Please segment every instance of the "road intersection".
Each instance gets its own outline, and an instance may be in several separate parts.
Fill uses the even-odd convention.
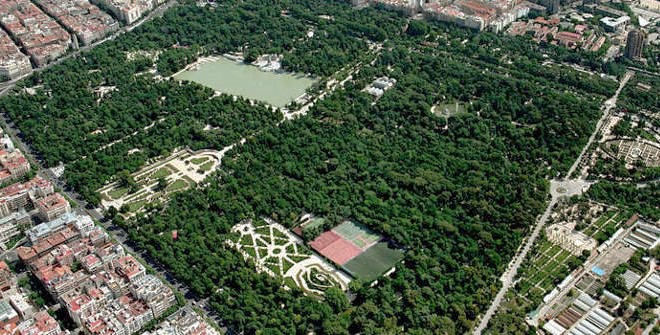
[[[581,176],[576,179],[569,179],[579,166],[584,156],[600,131],[602,126],[610,116],[620,93],[634,73],[629,70],[621,80],[618,88],[613,96],[605,101],[601,108],[603,112],[601,117],[598,121],[594,130],[589,139],[567,173],[565,179],[553,180],[550,183],[550,200],[544,212],[538,219],[531,233],[523,242],[513,258],[500,278],[502,285],[491,304],[480,320],[473,332],[474,335],[479,335],[485,330],[490,320],[501,305],[506,293],[513,285],[519,268],[534,244],[544,226],[558,201],[564,197],[569,197],[580,194],[585,191],[595,182],[584,180]]]

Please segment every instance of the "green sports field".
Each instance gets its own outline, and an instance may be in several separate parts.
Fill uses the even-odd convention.
[[[360,224],[355,223],[351,221],[346,221],[332,229],[336,233],[345,239],[351,242],[360,249],[365,250],[371,246],[382,238],[380,235],[376,234],[369,229],[364,226]]]
[[[343,266],[351,275],[366,282],[370,282],[374,280],[379,276],[388,271],[400,261],[404,258],[403,251],[398,249],[390,248],[387,242],[380,242],[372,246],[362,253],[352,259]]]

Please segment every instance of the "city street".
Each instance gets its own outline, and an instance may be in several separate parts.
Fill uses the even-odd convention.
[[[514,283],[514,279],[520,266],[538,237],[558,200],[562,197],[569,197],[575,195],[580,194],[594,183],[580,178],[575,180],[555,180],[551,181],[550,190],[551,199],[544,212],[537,221],[530,236],[523,241],[522,247],[518,250],[501,277],[502,285],[496,296],[487,310],[480,320],[478,326],[474,329],[473,334],[477,335],[481,334],[488,324],[490,320],[500,306],[506,293]],[[617,98],[623,88],[634,73],[629,70],[621,81],[617,90],[613,96],[604,102],[602,107],[603,113],[588,141],[583,148],[581,152],[567,173],[566,178],[570,177],[580,164],[584,155],[587,151],[591,144],[599,133],[603,123],[610,115],[612,110],[616,105]]]
[[[178,281],[160,264],[141,251],[136,250],[128,239],[127,233],[121,228],[113,224],[111,220],[107,219],[99,209],[93,208],[78,194],[67,186],[63,180],[59,178],[49,169],[44,168],[39,158],[19,136],[20,132],[11,121],[7,118],[5,113],[1,113],[0,123],[14,142],[17,148],[21,150],[27,157],[31,158],[30,162],[37,165],[32,168],[38,170],[37,175],[52,182],[57,189],[77,205],[76,210],[82,214],[87,214],[102,225],[112,237],[128,251],[146,261],[150,266],[158,271],[171,285],[183,295],[188,303],[201,309],[205,318],[215,321],[218,325],[222,325],[222,320],[216,315],[210,313],[211,309],[207,299],[201,300],[194,299],[193,295],[186,286]],[[177,3],[177,0],[171,0],[154,10],[142,19],[130,26],[124,27],[114,34],[92,44],[79,49],[42,68],[35,69],[34,72],[42,71],[93,48],[107,41],[112,40],[124,33],[132,30],[144,23],[160,15]],[[22,78],[0,84],[0,97],[9,92]],[[223,326],[222,330],[229,331]]]
[[[217,324],[222,325],[222,320],[215,315],[210,314],[210,306],[207,299],[199,301],[190,295],[192,294],[187,287],[175,279],[162,265],[151,258],[145,253],[134,248],[132,243],[128,239],[127,233],[121,228],[117,226],[110,220],[105,217],[99,209],[93,208],[78,194],[73,190],[69,190],[64,181],[53,174],[50,169],[44,169],[36,158],[32,151],[20,138],[16,136],[17,129],[8,126],[3,114],[2,122],[2,126],[12,138],[16,146],[27,156],[31,157],[39,165],[32,167],[38,170],[37,175],[52,182],[59,190],[77,205],[76,209],[79,213],[88,215],[101,224],[111,236],[129,252],[139,257],[147,262],[150,266],[156,270],[177,290],[186,298],[187,302],[202,309],[204,313],[205,318],[214,320]]]
[[[588,142],[586,143],[581,152],[567,173],[565,178],[570,178],[576,170],[582,161],[583,157],[595,139],[595,137],[599,134],[602,127],[605,122],[605,120],[609,118],[613,109],[616,105],[618,97],[623,88],[627,83],[632,76],[633,76],[634,72],[628,70],[620,82],[620,84],[614,95],[609,99],[605,101],[602,107],[603,112],[601,117],[597,123],[594,131],[589,138]],[[582,178],[581,174],[578,178]]]
[[[160,16],[168,9],[175,5],[178,2],[175,0],[170,0],[147,14],[145,17],[131,25],[123,27],[111,35],[104,38],[89,45],[80,47],[79,49],[75,50],[47,65],[46,66],[34,69],[32,73],[23,76],[10,81],[0,83],[0,97],[11,91],[15,84],[23,79],[28,77],[33,73],[41,72],[70,58],[77,56],[81,53],[92,49],[110,40],[112,40],[124,33],[134,29],[156,17]]]

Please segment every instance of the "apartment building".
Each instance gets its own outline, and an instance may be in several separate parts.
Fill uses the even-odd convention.
[[[39,212],[39,216],[45,221],[51,221],[62,215],[69,213],[71,209],[69,202],[59,193],[54,193],[43,198],[39,199],[35,202],[35,206]]]
[[[138,262],[135,258],[129,255],[127,255],[118,259],[113,262],[118,274],[130,282],[133,283],[140,281],[146,274],[146,270],[143,265]]]
[[[23,176],[30,171],[31,166],[26,158],[19,149],[9,149],[11,150],[5,149],[0,150],[0,183],[19,178]]]
[[[143,335],[219,335],[220,333],[212,327],[198,314],[190,306],[186,306],[171,316],[156,329],[150,332],[143,333]]]
[[[11,271],[8,266],[4,261],[0,261],[0,292],[4,297],[4,293],[10,290],[18,284],[15,277]]]
[[[108,14],[102,11],[96,6],[92,4],[87,0],[36,0],[40,7],[74,33],[80,43],[88,45],[97,40],[99,40],[119,28],[119,24]]]
[[[146,13],[161,4],[165,2],[165,0],[92,0],[94,3],[99,4],[112,11],[115,16],[127,24],[131,24],[135,22]]]
[[[10,214],[1,218],[0,219],[0,243],[6,243],[13,237],[21,234],[20,228],[23,226],[28,226],[31,222],[31,216],[26,211],[22,208],[17,211]]]
[[[176,297],[172,294],[170,294],[170,289],[166,286],[156,277],[152,275],[145,275],[138,280],[132,285],[131,290],[132,295],[146,302],[148,307],[150,308],[153,314],[154,318],[157,318],[165,312],[169,308],[176,304]]]
[[[43,66],[60,57],[66,53],[71,43],[71,37],[56,21],[47,15],[36,6],[28,0],[4,0],[0,2],[0,23],[20,45],[22,45],[29,56],[37,67]]]
[[[47,223],[37,230],[43,232],[31,248],[23,247],[18,250],[19,258],[25,263],[47,290],[66,310],[77,325],[83,328],[86,334],[119,334],[130,335],[136,333],[148,323],[163,314],[167,309],[176,304],[176,299],[172,290],[156,277],[146,274],[146,268],[132,256],[126,254],[123,247],[110,242],[106,233],[90,220],[68,219],[66,224],[57,224]],[[76,238],[60,236],[67,231],[71,231]],[[61,218],[74,216],[74,214],[66,214]],[[89,228],[86,222],[91,222],[93,229]],[[105,236],[103,240],[98,235]]]
[[[4,30],[0,29],[0,81],[7,78],[8,80],[15,79],[32,71],[32,67],[28,57],[19,50],[10,37]]]
[[[31,217],[25,208],[38,199],[53,193],[53,186],[49,181],[39,178],[35,178],[30,181],[25,183],[16,183],[0,190],[0,243],[5,243],[11,238],[21,233],[19,229],[22,226],[28,226],[31,222]]]
[[[33,318],[25,321],[18,325],[18,334],[23,335],[68,335],[70,331],[63,331],[60,326],[58,322],[44,310],[39,312],[35,314]]]

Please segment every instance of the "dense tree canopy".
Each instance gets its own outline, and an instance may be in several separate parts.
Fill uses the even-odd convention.
[[[0,99],[0,108],[8,114],[48,165],[66,162],[65,179],[89,200],[99,201],[95,190],[114,177],[130,184],[126,174],[180,146],[220,149],[245,137],[247,142],[227,154],[219,171],[204,186],[176,195],[164,209],[126,222],[116,216],[116,220],[128,229],[131,239],[165,265],[200,297],[210,297],[214,308],[231,328],[248,333],[303,334],[313,331],[323,334],[365,333],[452,334],[466,332],[497,291],[497,277],[544,205],[547,193],[547,178],[566,171],[593,129],[602,101],[615,90],[617,82],[583,74],[558,63],[542,65],[544,58],[536,45],[525,39],[481,34],[437,23],[410,23],[398,13],[376,9],[355,10],[345,2],[314,0],[259,1],[221,1],[215,9],[186,4],[106,45],[31,77],[22,86],[35,88]],[[334,291],[323,301],[303,295],[299,290],[283,291],[281,279],[260,274],[225,242],[232,226],[244,219],[267,215],[288,226],[302,213],[356,220],[400,243],[406,250],[405,261],[390,278],[381,278],[376,286],[352,284],[355,299],[349,303]],[[360,63],[361,69],[347,85],[316,104],[307,116],[276,125],[283,115],[262,105],[222,95],[214,98],[211,89],[152,76],[148,71],[155,68],[161,76],[176,72],[197,55],[237,51],[247,54],[282,53],[286,69],[326,77]],[[375,78],[384,75],[397,79],[397,84],[377,101],[361,90]],[[460,102],[466,110],[446,117],[432,114],[433,105]],[[128,59],[127,51],[161,51],[156,61],[145,54]],[[384,47],[372,64],[365,54],[378,43]],[[166,232],[176,229],[180,232],[176,242]],[[563,50],[555,49],[560,61]]]
[[[497,276],[530,224],[543,207],[547,187],[545,176],[566,170],[590,133],[602,100],[577,78],[545,83],[546,79],[527,72],[511,77],[511,71],[478,60],[456,56],[441,58],[433,48],[408,49],[406,38],[381,54],[374,66],[364,67],[353,83],[315,106],[310,116],[265,130],[238,149],[209,187],[177,196],[163,213],[126,223],[132,238],[171,268],[201,296],[211,295],[217,309],[234,328],[251,333],[263,329],[276,329],[283,333],[304,333],[310,330],[331,334],[345,331],[372,334],[404,330],[408,333],[464,333],[494,295]],[[346,308],[319,307],[318,302],[298,294],[280,296],[267,293],[281,284],[267,277],[250,275],[250,266],[223,244],[234,224],[248,217],[270,216],[288,226],[304,211],[355,219],[393,238],[407,249],[405,265],[374,287],[355,288],[356,299]],[[373,98],[359,91],[376,76],[387,74],[399,82],[373,106]],[[467,112],[445,119],[430,113],[432,104],[451,99],[470,102]],[[184,232],[176,242],[160,237],[160,233],[174,229]],[[614,85],[590,78],[603,93],[611,93]],[[535,69],[545,76],[560,75],[556,68]],[[225,272],[246,271],[236,278],[225,276]],[[304,308],[314,308],[317,313],[305,314]],[[564,93],[567,86],[577,93]],[[320,317],[318,310],[329,313]]]

